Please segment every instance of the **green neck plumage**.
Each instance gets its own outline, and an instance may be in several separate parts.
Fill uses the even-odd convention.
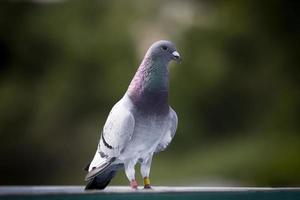
[[[144,88],[146,90],[152,92],[167,92],[168,90],[169,83],[168,82],[168,69],[165,63],[161,61],[157,60],[159,61],[152,62],[150,67],[145,71]]]

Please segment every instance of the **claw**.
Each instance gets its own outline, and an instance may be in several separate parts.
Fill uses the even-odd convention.
[[[144,189],[148,189],[146,190],[151,189],[153,188],[148,184],[144,186]]]

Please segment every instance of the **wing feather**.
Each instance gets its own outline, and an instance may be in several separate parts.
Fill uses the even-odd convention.
[[[133,115],[130,110],[131,106],[126,98],[122,98],[112,109],[110,113],[104,126],[103,130],[98,149],[105,155],[109,157],[117,157],[124,148],[128,142],[131,138],[133,133],[135,124],[135,120]]]

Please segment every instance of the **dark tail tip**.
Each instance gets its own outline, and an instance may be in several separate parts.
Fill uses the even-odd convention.
[[[102,173],[89,180],[85,188],[85,190],[99,189],[101,190],[105,189],[108,184],[110,183],[111,179],[115,176],[117,171],[116,170],[108,169]]]

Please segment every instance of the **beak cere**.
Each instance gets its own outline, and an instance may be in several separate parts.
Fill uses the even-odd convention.
[[[181,60],[180,54],[176,51],[175,50],[172,54],[174,58],[174,60],[176,60],[178,62],[182,61]]]

